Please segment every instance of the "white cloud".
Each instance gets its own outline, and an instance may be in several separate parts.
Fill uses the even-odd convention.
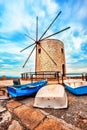
[[[79,67],[75,68],[71,68],[73,67],[69,68],[68,66],[67,71],[67,73],[82,73],[87,72],[87,68],[83,67],[85,68],[77,68]]]
[[[10,70],[10,72],[8,68],[6,70],[2,70],[0,71],[0,75],[13,76],[20,76],[21,75],[20,72],[22,72],[21,69],[18,68],[14,70]]]
[[[25,26],[28,28],[30,27],[33,20],[32,20],[31,16],[29,16],[26,12],[26,10],[24,10],[24,1],[19,2],[21,1],[15,1],[17,2],[14,1],[12,2],[8,1],[10,2],[6,2],[4,3],[5,7],[5,10],[3,14],[3,20],[2,18],[3,27],[1,28],[3,33],[3,31],[8,32],[18,30],[22,31],[21,30],[24,25]]]
[[[0,59],[0,63],[4,62],[2,61],[4,60]]]
[[[82,3],[79,9],[79,11],[77,11],[77,15],[79,16],[78,19],[80,20],[86,18],[87,20],[87,0],[83,0],[83,5]]]
[[[0,48],[0,52],[9,52],[11,54],[19,54],[19,53],[21,49],[21,48],[15,45],[16,44],[9,43],[7,44],[3,44]]]
[[[26,0],[19,1],[21,0],[14,1],[16,0],[10,1],[12,0],[7,1],[3,1],[1,0],[0,2],[2,2],[4,6],[5,11],[4,9],[2,16],[0,18],[1,25],[0,32],[1,36],[2,36],[0,40],[0,53],[9,53],[12,57],[5,56],[3,55],[1,60],[0,58],[0,62],[1,64],[5,58],[5,60],[7,59],[14,58],[15,61],[19,61],[22,66],[32,49],[32,47],[28,49],[21,53],[20,54],[20,50],[33,43],[33,41],[32,41],[27,38],[26,38],[24,43],[20,39],[20,42],[14,42],[10,39],[16,31],[23,33],[28,33],[31,37],[36,38],[35,36],[36,32],[36,17],[38,14],[39,18],[38,28],[39,30],[37,34],[41,36],[44,31],[49,25],[55,17],[56,16],[56,12],[59,12],[61,8],[62,12],[59,17],[52,26],[46,34],[46,36],[47,36],[56,32],[68,26],[71,26],[71,29],[54,36],[50,38],[54,38],[59,39],[64,43],[68,68],[69,71],[74,71],[75,67],[73,67],[72,63],[76,63],[76,61],[84,60],[86,57],[82,52],[81,48],[82,44],[86,43],[87,41],[87,37],[86,33],[87,29],[87,24],[85,21],[85,25],[82,20],[86,21],[87,18],[87,9],[86,11],[87,5],[87,1],[83,0],[83,4],[82,5],[82,1],[76,1],[74,4],[73,0],[71,1],[62,3],[62,7],[58,2],[59,1],[47,0],[41,0],[43,1],[37,0],[37,3],[33,0]],[[23,70],[19,67],[20,65],[16,65],[19,69],[17,73],[23,71],[27,71],[31,69],[33,71],[35,63],[34,62],[35,52],[34,52]],[[72,57],[72,54],[78,54],[82,56],[77,59]],[[84,67],[80,69],[76,68],[79,72],[84,70],[85,69],[86,69],[83,64],[80,65]],[[75,32],[77,32],[79,36],[75,36]],[[10,66],[6,64],[7,65],[3,67],[7,67],[9,68]],[[13,66],[13,70],[14,74],[16,70],[15,70]],[[7,71],[5,71],[9,74],[11,72]]]
[[[82,71],[82,73],[85,72],[87,72],[87,65],[83,62],[78,63],[80,62],[75,63],[73,62],[74,63],[70,62],[71,63],[66,65],[67,69],[67,73],[68,72],[72,71],[71,72],[73,71],[74,73],[77,72],[78,73]],[[84,70],[85,70],[85,71],[84,72]]]
[[[12,65],[8,64],[3,64],[3,67],[1,68],[6,69],[10,69],[8,68],[12,69],[14,67]]]
[[[59,7],[60,8],[58,4],[59,3],[54,2],[56,1],[48,0],[42,0],[42,3],[45,7],[46,5],[47,12],[50,16],[51,15],[55,13],[57,10],[58,12]]]

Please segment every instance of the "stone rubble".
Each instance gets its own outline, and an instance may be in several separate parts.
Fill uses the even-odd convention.
[[[51,114],[50,110],[49,113],[41,109],[33,108],[32,106],[33,100],[32,98],[22,101],[17,101],[13,99],[7,100],[0,100],[0,130],[86,130],[87,122],[87,116],[84,111],[79,110],[76,114],[77,117],[73,117],[74,120],[79,119],[76,121],[81,122],[76,125],[78,127],[76,127],[70,123],[71,124],[66,123],[64,120],[64,112],[61,116],[61,119],[51,115]],[[74,99],[75,103],[76,102],[76,98],[74,98],[72,99],[70,96],[69,101],[70,101],[69,104],[71,107]],[[69,119],[71,115],[67,113],[66,115]],[[1,92],[1,96],[3,99],[3,96]],[[72,110],[73,112],[73,109],[69,109]],[[82,100],[78,101],[81,102],[81,101]],[[79,129],[82,128],[84,129]],[[75,108],[76,110],[76,107]]]
[[[23,128],[19,123],[18,121],[14,120],[13,120],[11,124],[10,126],[9,124],[8,130],[23,130]]]
[[[0,105],[0,113],[4,112],[5,110],[6,112],[6,108]]]
[[[74,126],[65,122],[64,120],[60,119],[57,118],[51,115],[49,114],[51,113],[47,113],[42,110],[33,108],[22,104],[22,103],[19,102],[14,100],[11,100],[6,103],[6,107],[7,111],[3,111],[0,116],[0,124],[1,124],[5,123],[4,124],[8,126],[4,128],[3,125],[0,125],[0,130],[79,130],[81,129],[77,128]]]

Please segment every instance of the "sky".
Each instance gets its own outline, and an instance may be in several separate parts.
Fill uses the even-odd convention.
[[[32,47],[29,48],[22,52],[20,52],[22,49],[32,44],[33,40],[24,35],[27,34],[33,38],[35,39],[36,37],[36,18],[38,15],[38,38],[40,37],[59,12],[62,11],[58,18],[57,19],[46,34],[45,36],[47,36],[67,27],[70,26],[71,28],[54,36],[52,36],[52,38],[61,40],[64,44],[65,49],[66,67],[66,72],[69,73],[80,73],[87,72],[87,0],[0,0],[0,76],[4,75],[8,75],[19,76],[23,72],[33,72],[35,67],[35,61],[34,56],[35,58],[35,52],[33,53],[25,67],[25,68],[22,67],[32,48]]]

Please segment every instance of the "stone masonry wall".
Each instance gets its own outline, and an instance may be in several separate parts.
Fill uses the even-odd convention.
[[[62,67],[63,63],[65,67],[64,68],[64,72],[66,72],[65,60],[64,45],[61,41],[53,39],[49,40],[51,39],[46,39],[48,40],[41,41],[40,44],[40,46],[39,45],[37,47],[37,56],[36,61],[37,59],[36,66],[36,71],[60,71],[62,74]],[[54,62],[50,59],[52,58],[54,61]],[[43,48],[39,47],[42,46],[42,47]],[[56,63],[57,65],[54,64]]]

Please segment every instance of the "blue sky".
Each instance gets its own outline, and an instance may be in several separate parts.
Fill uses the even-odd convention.
[[[71,27],[70,29],[66,31],[52,37],[60,40],[63,41],[65,47],[66,65],[67,69],[67,73],[70,72],[87,72],[87,0],[35,0],[0,0],[0,75],[12,75],[19,76],[21,72],[34,71],[34,61],[35,51],[32,55],[30,59],[26,65],[24,69],[22,67],[32,47],[21,53],[20,54],[20,50],[33,43],[34,42],[23,34],[29,34],[30,36],[35,38],[36,22],[36,16],[38,16],[39,20],[38,26],[39,30],[39,38],[41,35],[49,25],[58,13],[59,11],[63,11],[62,12],[58,18],[46,34],[47,35],[49,35],[60,30],[69,26]]]

